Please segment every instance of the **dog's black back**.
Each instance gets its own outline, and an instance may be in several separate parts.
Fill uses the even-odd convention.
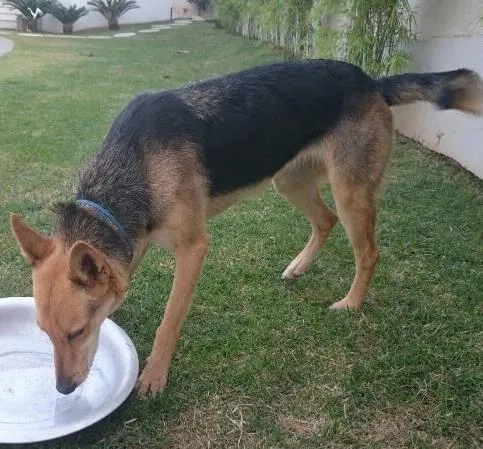
[[[200,160],[208,175],[211,195],[217,195],[253,184],[271,176],[308,144],[334,128],[340,122],[342,115],[356,112],[363,96],[374,91],[374,82],[357,67],[338,61],[307,60],[259,67],[223,77],[212,79],[170,91],[154,93],[144,93],[135,98],[118,117],[106,139],[103,151],[108,152],[119,143],[128,151],[136,152],[138,157],[142,157],[146,142],[151,140],[176,147],[175,142],[190,142],[199,152]]]

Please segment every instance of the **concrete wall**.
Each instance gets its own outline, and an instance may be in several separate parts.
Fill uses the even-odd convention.
[[[412,0],[413,5],[417,8],[417,24],[418,40],[410,50],[412,61],[409,70],[418,71],[441,71],[464,67],[475,70],[483,77],[483,28],[479,19],[483,12],[483,2],[479,0]],[[457,111],[437,111],[433,106],[423,103],[413,105],[394,107],[395,125],[399,132],[420,142],[424,145],[456,160],[479,177],[483,179],[483,118],[470,116]]]

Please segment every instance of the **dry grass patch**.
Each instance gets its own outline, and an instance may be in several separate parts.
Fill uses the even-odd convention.
[[[293,415],[282,415],[277,418],[277,426],[282,430],[291,433],[296,438],[304,438],[325,432],[332,426],[332,420],[327,416],[323,414],[319,416],[313,416],[301,418],[294,417]]]
[[[371,419],[364,425],[354,428],[351,434],[358,443],[360,448],[389,448],[393,449],[419,447],[439,449],[450,449],[463,448],[452,439],[441,436],[437,436],[429,432],[427,427],[435,413],[435,410],[428,406],[414,406],[403,406],[387,411],[375,411]]]
[[[236,401],[229,397],[224,397],[217,395],[209,395],[178,417],[174,424],[169,425],[171,438],[170,448],[177,449],[203,449],[226,448],[246,448],[263,447],[263,436],[257,434],[250,425],[250,419],[256,407],[248,398],[240,398]]]

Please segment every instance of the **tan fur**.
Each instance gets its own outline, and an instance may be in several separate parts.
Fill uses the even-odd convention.
[[[211,217],[217,215],[230,207],[235,204],[249,197],[253,196],[262,191],[270,183],[270,179],[266,180],[248,188],[240,189],[230,193],[210,198],[208,200],[207,217]]]
[[[90,245],[79,242],[71,248],[67,248],[57,237],[44,237],[28,227],[17,216],[11,215],[11,226],[17,239],[20,244],[27,259],[32,264],[33,294],[36,302],[37,320],[39,327],[47,332],[54,346],[54,359],[57,379],[68,379],[79,384],[83,382],[87,376],[92,363],[97,345],[99,326],[107,315],[117,308],[128,286],[128,281],[121,268],[111,261],[107,261],[102,254],[92,248],[87,249],[96,252],[96,256],[105,274],[104,280],[89,287],[77,285],[75,261],[78,255],[77,250],[84,251]],[[71,342],[65,336],[80,329],[85,329],[82,336]],[[91,313],[89,305],[93,298],[96,298],[95,313]]]
[[[161,324],[157,330],[151,354],[139,379],[139,394],[143,397],[149,394],[153,395],[162,390],[166,384],[170,365],[176,346],[176,342],[188,310],[191,304],[193,291],[197,282],[208,247],[208,240],[205,229],[207,214],[207,195],[206,180],[188,143],[180,143],[178,149],[163,148],[147,161],[146,172],[151,194],[155,204],[164,205],[157,211],[159,224],[147,236],[148,241],[169,250],[175,258],[176,264],[175,274],[172,288]]]
[[[319,188],[320,183],[326,180],[327,170],[324,159],[324,154],[328,149],[326,140],[313,145],[305,150],[276,174],[273,181],[274,187],[283,196],[295,207],[305,215],[311,224],[312,234],[306,246],[288,266],[281,276],[285,279],[292,279],[300,276],[306,271],[319,250],[325,242],[326,238],[337,221],[337,217],[325,204],[320,197]]]
[[[377,99],[367,108],[366,113],[356,118],[353,123],[343,122],[340,127],[346,128],[337,131],[331,136],[334,142],[326,160],[330,162],[328,166],[329,179],[336,204],[337,212],[353,248],[356,268],[355,276],[348,294],[341,300],[333,304],[331,308],[360,308],[379,256],[375,241],[375,224],[378,189],[383,177],[392,145],[393,136],[391,111],[382,99]],[[359,157],[353,157],[356,147],[360,153]]]
[[[462,111],[469,112],[480,116],[483,112],[483,84],[479,76],[475,73],[470,73],[465,76],[458,78],[453,81],[452,86],[455,90],[455,97],[453,100],[453,107]]]
[[[455,108],[459,109],[459,110],[468,112],[472,113],[476,115],[482,115],[483,111],[482,106],[483,101],[473,97],[469,98],[470,97],[463,97],[455,101]]]

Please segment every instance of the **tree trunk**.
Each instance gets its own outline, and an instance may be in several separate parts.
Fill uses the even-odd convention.
[[[120,28],[118,23],[117,18],[110,18],[108,22],[108,26],[109,30],[118,30]]]
[[[36,19],[30,19],[32,20],[28,20],[28,29],[33,33],[37,33],[38,31],[38,20]]]
[[[64,23],[63,26],[63,34],[68,34],[68,35],[72,34],[73,30],[73,24],[71,23]]]

